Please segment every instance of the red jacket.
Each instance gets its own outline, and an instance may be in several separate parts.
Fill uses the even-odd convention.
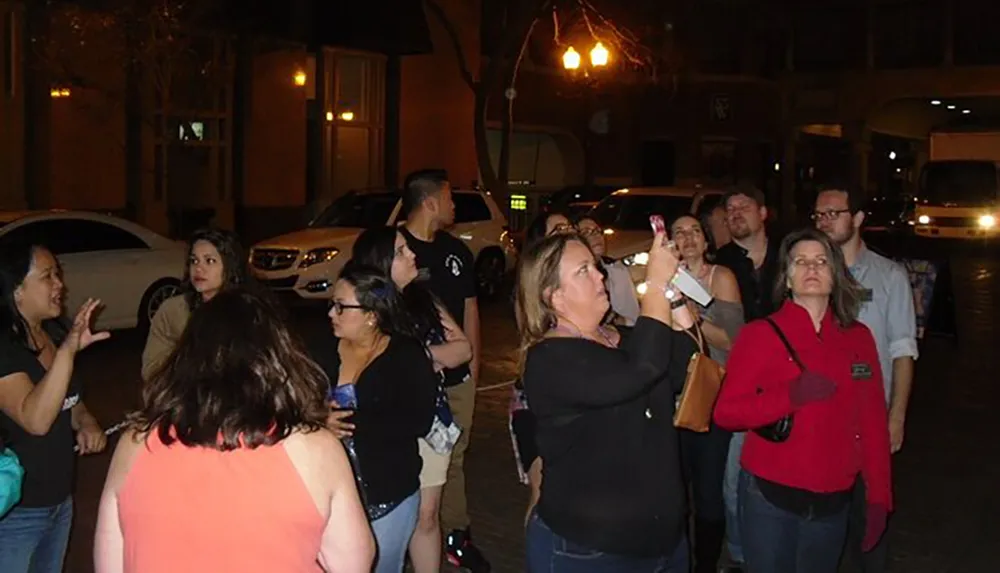
[[[831,311],[826,313],[818,335],[807,310],[789,300],[772,316],[809,370],[826,376],[837,384],[837,390],[830,399],[796,408],[790,402],[789,385],[801,373],[771,326],[761,319],[744,327],[737,337],[727,364],[727,372],[714,413],[716,423],[723,428],[739,431],[765,426],[794,411],[794,422],[790,437],[784,443],[772,443],[748,431],[741,459],[742,467],[750,473],[772,482],[819,493],[830,493],[852,489],[859,471],[866,482],[868,503],[892,507],[890,452],[887,415],[880,364],[874,340],[868,328],[859,322],[845,329],[838,326]]]

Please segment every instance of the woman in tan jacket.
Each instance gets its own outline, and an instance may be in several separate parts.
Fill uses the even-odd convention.
[[[174,349],[186,326],[191,312],[223,290],[248,284],[252,279],[247,264],[247,258],[237,236],[232,232],[216,229],[205,229],[194,232],[189,242],[188,263],[186,267],[180,294],[164,301],[154,316],[142,356],[142,378],[147,381],[166,360]]]

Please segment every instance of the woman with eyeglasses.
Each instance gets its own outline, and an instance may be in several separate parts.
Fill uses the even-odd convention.
[[[613,317],[626,326],[633,326],[640,313],[639,303],[635,288],[629,271],[624,264],[605,256],[606,248],[606,242],[603,230],[596,220],[588,216],[584,216],[578,220],[576,226],[578,231],[586,240],[596,258],[605,277],[605,283],[609,298]]]
[[[407,311],[415,322],[417,331],[427,345],[437,372],[447,368],[458,368],[472,359],[472,346],[462,330],[442,304],[436,300],[420,276],[415,255],[409,248],[403,235],[394,227],[379,227],[364,231],[355,242],[351,258],[358,263],[376,268],[389,277],[402,294],[402,300]],[[420,510],[416,529],[410,542],[409,552],[415,573],[436,573],[440,570],[442,539],[439,517],[442,491],[446,480],[452,450],[462,430],[454,423],[443,384],[443,376],[440,375],[437,394],[437,414],[431,433],[418,441],[423,466],[420,475]]]
[[[864,548],[869,551],[882,536],[892,504],[889,433],[880,365],[872,333],[857,319],[861,301],[861,289],[848,272],[841,250],[822,232],[810,228],[790,234],[782,242],[778,261],[780,268],[774,298],[782,306],[773,315],[745,326],[734,344],[728,363],[728,372],[715,409],[715,421],[725,429],[747,432],[742,454],[739,497],[742,546],[749,573],[836,573],[845,540],[852,493],[857,479],[863,479],[868,497]]]
[[[406,551],[417,524],[420,502],[420,476],[422,463],[417,440],[428,435],[436,412],[437,375],[415,322],[407,311],[399,289],[381,270],[349,260],[335,284],[329,316],[335,337],[322,348],[314,348],[314,356],[331,381],[329,427],[345,444],[349,452],[354,454],[355,470],[378,546],[376,573],[399,573],[403,568]]]

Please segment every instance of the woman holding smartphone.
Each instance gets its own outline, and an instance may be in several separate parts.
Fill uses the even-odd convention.
[[[680,469],[677,434],[672,422],[676,394],[683,384],[687,362],[695,347],[691,337],[680,331],[695,323],[682,296],[670,287],[680,261],[662,230],[655,235],[647,268],[647,290],[635,328],[602,326],[609,304],[603,278],[586,240],[575,234],[549,236],[523,254],[518,283],[518,304],[523,352],[522,375],[532,410],[537,419],[537,443],[545,471],[540,498],[527,526],[527,570],[531,573],[593,572],[615,570],[688,573],[689,558],[685,532],[685,491]]]

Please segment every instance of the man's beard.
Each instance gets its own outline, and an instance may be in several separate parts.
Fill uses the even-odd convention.
[[[730,233],[732,237],[737,240],[744,240],[748,238],[753,235],[753,233],[747,224],[737,229],[730,228]]]

